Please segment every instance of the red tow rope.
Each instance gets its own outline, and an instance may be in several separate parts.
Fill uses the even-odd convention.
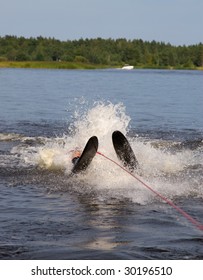
[[[203,231],[203,225],[196,220],[183,210],[172,202],[172,201],[168,199],[164,196],[158,192],[156,191],[151,187],[139,178],[122,166],[115,161],[105,155],[100,152],[97,152],[97,154],[101,156],[110,161],[119,167],[138,181],[149,190],[155,194],[155,195],[159,197],[169,205],[175,209],[183,216],[189,221],[197,228],[202,231]]]

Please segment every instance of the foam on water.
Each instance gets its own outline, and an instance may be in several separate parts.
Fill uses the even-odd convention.
[[[71,158],[72,154],[71,151],[76,147],[83,149],[87,141],[91,136],[96,135],[99,140],[99,151],[118,162],[112,143],[112,134],[114,130],[119,130],[125,135],[130,131],[130,117],[126,115],[124,106],[120,103],[115,105],[111,103],[106,104],[101,102],[96,104],[88,110],[76,111],[74,116],[75,120],[72,126],[70,134],[59,137],[43,139],[43,144],[33,145],[31,147],[19,146],[14,148],[13,153],[19,152],[25,164],[30,164],[39,166],[44,169],[57,170],[62,170],[64,174],[68,176],[71,172],[72,167]],[[151,139],[147,141],[139,137],[128,138],[137,158],[141,168],[141,177],[156,190],[169,198],[192,195],[203,197],[203,188],[201,184],[201,171],[196,175],[189,171],[191,166],[203,165],[199,151],[184,149],[174,152],[167,149],[153,147]],[[96,190],[108,190],[112,195],[123,196],[141,204],[146,203],[154,199],[154,195],[128,174],[117,166],[99,155],[96,155],[91,165],[85,173],[78,175],[71,179],[75,186],[80,186],[80,181],[87,186],[91,186]]]

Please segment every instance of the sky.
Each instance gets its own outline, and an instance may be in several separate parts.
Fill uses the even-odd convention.
[[[28,37],[36,37],[40,36],[47,37],[53,37],[60,40],[71,40],[83,38],[112,38],[141,39],[145,41],[151,41],[153,40],[161,42],[170,43],[173,45],[188,45],[197,44],[203,41],[203,0],[0,0],[0,36],[11,35]]]

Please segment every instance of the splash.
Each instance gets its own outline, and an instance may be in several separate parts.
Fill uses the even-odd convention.
[[[43,147],[39,148],[39,161],[38,159],[40,165],[48,168],[57,167],[59,164],[59,167],[63,166],[67,173],[71,170],[72,166],[70,163],[71,161],[71,151],[77,148],[83,149],[86,143],[91,136],[96,135],[99,140],[99,148],[105,151],[112,151],[111,135],[114,130],[121,130],[125,134],[127,133],[130,119],[125,113],[125,107],[121,103],[114,105],[111,103],[105,104],[97,101],[91,109],[80,112],[81,111],[75,111],[74,115],[75,121],[71,126],[71,132],[69,135],[65,135],[61,138],[55,138],[52,143],[49,143]]]
[[[96,135],[99,140],[99,151],[106,155],[115,161],[118,161],[112,143],[112,134],[114,130],[119,130],[126,135],[130,132],[130,117],[126,114],[124,105],[120,103],[118,104],[96,102],[92,107],[83,109],[82,106],[78,107],[73,116],[74,121],[71,125],[70,133],[65,134],[61,137],[49,138],[43,140],[43,144],[39,144],[29,147],[22,146],[20,152],[18,146],[18,151],[21,155],[25,164],[32,164],[47,170],[61,170],[65,176],[69,177],[72,167],[71,156],[71,152],[76,146],[82,150],[90,137]],[[157,191],[169,198],[193,195],[203,198],[203,189],[201,184],[202,172],[197,166],[202,166],[202,151],[185,149],[179,150],[174,152],[169,149],[171,143],[161,140],[161,149],[157,143],[153,145],[154,140],[150,139],[144,139],[140,137],[129,137],[127,136],[137,158],[141,168],[141,177]],[[137,203],[145,204],[154,200],[154,196],[146,190],[117,166],[101,157],[96,155],[91,165],[85,173],[75,176],[72,183],[78,191],[82,185],[102,192],[107,191],[109,195],[123,197],[130,199]]]
[[[75,128],[75,135],[76,139],[84,138],[88,138],[92,135],[96,135],[101,141],[105,141],[110,138],[111,140],[111,135],[114,130],[121,130],[125,133],[127,133],[128,127],[130,121],[130,117],[125,114],[125,107],[121,103],[114,105],[111,103],[105,104],[101,102],[96,102],[93,106],[89,111],[80,115],[77,111],[78,118],[74,124]]]

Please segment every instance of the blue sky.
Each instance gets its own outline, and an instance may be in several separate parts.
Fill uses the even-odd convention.
[[[161,41],[175,45],[187,45],[196,44],[203,41],[203,0],[0,0],[0,36],[11,35],[30,37],[44,36],[45,37],[54,37],[61,40],[70,40],[82,38],[94,38],[98,37],[107,38],[116,38],[139,39],[150,41],[154,40]]]

